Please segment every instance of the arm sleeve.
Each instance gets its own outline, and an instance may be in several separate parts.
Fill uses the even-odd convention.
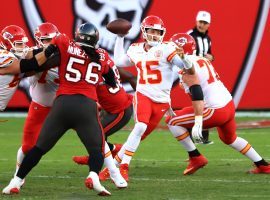
[[[56,67],[60,65],[60,55],[58,51],[57,53],[53,54],[47,61],[36,70],[34,71],[38,72],[48,70],[48,69]]]
[[[117,36],[114,50],[114,57],[115,65],[119,67],[121,67],[130,66],[134,64],[134,62],[133,64],[126,53],[125,54],[124,47],[124,37],[121,37]]]

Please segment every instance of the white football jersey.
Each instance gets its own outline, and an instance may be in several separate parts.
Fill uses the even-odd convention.
[[[192,62],[198,75],[202,89],[203,90],[205,107],[210,108],[219,108],[223,107],[229,102],[233,99],[230,93],[224,85],[220,80],[218,75],[210,61],[206,58],[192,55],[188,55],[188,58],[193,61]],[[183,85],[187,93],[189,92],[189,88],[184,84]],[[181,80],[181,76],[180,74],[180,78]]]
[[[155,102],[166,103],[170,102],[170,93],[173,81],[173,77],[172,66],[171,61],[176,54],[176,49],[174,43],[162,43],[149,49],[147,52],[144,48],[144,43],[135,43],[130,46],[127,52],[127,54],[132,62],[135,63],[138,74],[137,79],[137,86],[136,90],[151,99]]]
[[[6,107],[8,103],[14,94],[18,86],[20,79],[20,78],[17,74],[16,76],[12,75],[0,75],[0,111],[3,111]],[[6,67],[11,64],[12,64],[13,61],[17,59],[15,55],[12,53],[8,51],[1,49],[0,50],[0,67]]]
[[[33,101],[36,103],[46,107],[52,107],[53,102],[55,98],[57,89],[58,89],[59,83],[58,67],[54,68],[52,68],[48,70],[38,73],[30,77],[29,76],[30,88],[30,93]]]

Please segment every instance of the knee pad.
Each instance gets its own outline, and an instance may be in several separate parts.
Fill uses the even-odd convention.
[[[174,137],[178,137],[182,135],[187,132],[189,131],[185,128],[180,126],[176,126],[168,125],[168,127]]]
[[[143,135],[147,128],[147,124],[146,124],[142,122],[137,122],[134,127],[134,130],[137,135],[141,137]]]

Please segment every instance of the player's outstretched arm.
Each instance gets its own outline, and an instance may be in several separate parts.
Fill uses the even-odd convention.
[[[122,36],[117,35],[116,40],[115,46],[114,49],[114,61],[116,66],[121,67],[125,67],[134,65],[134,63],[130,61],[130,60],[126,53],[125,54],[124,45],[124,37]]]
[[[27,59],[15,60],[9,65],[2,68],[0,68],[0,73],[1,75],[14,74],[18,74],[22,73],[35,71],[39,69],[40,66],[44,64],[47,60],[57,49],[57,47],[53,47],[50,45],[43,51],[37,54],[30,59]]]

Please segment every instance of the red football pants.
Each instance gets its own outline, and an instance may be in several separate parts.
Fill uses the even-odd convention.
[[[22,142],[22,150],[25,155],[34,145],[35,145],[41,129],[44,122],[51,108],[42,106],[32,101],[30,105],[28,113],[25,124],[24,125],[23,135]]]
[[[138,92],[136,92],[134,96],[134,102],[133,100],[134,110],[134,114],[135,122],[142,122],[146,124],[147,124],[147,128],[145,132],[142,137],[142,140],[146,138],[157,126],[164,115],[169,108],[170,107],[169,103],[158,103],[153,101],[149,98],[142,94]]]
[[[222,108],[215,109],[205,108],[203,114],[203,128],[206,129],[210,128],[217,127],[218,133],[221,140],[226,144],[230,144],[234,142],[237,136],[236,133],[235,111],[235,107],[233,101],[230,101],[227,105]],[[194,112],[193,107],[186,107],[178,111],[177,109],[175,112],[176,116],[172,117],[167,117],[166,121],[168,125],[174,125],[181,126],[187,128],[192,128],[194,124]]]

